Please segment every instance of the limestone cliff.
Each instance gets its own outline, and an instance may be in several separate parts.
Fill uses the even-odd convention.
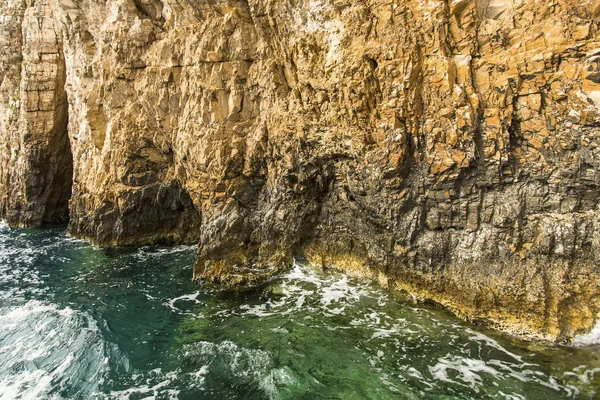
[[[466,318],[489,321],[511,331],[554,339],[589,331],[600,313],[600,5],[597,1],[471,0],[311,0],[105,0],[6,0],[1,5],[0,120],[0,213],[14,226],[30,226],[66,215],[69,197],[69,233],[105,246],[162,242],[199,242],[195,278],[231,285],[250,285],[287,267],[294,256],[306,256],[310,261],[379,279],[383,283],[441,303]]]

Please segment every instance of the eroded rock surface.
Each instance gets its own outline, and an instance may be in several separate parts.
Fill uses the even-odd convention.
[[[0,110],[1,114],[0,123],[0,210],[11,225],[18,226],[38,225],[42,222],[66,217],[68,213],[68,202],[71,195],[72,173],[73,164],[67,131],[68,111],[65,83],[66,72],[61,30],[53,9],[44,0],[28,6],[25,2],[13,0],[1,3],[2,14],[0,40],[2,55],[0,59]]]
[[[438,302],[467,318],[489,321],[510,331],[554,339],[589,331],[600,313],[599,165],[600,147],[600,4],[594,0],[541,2],[530,0],[368,1],[320,0],[306,1],[38,0],[26,2],[10,0],[2,4],[1,121],[0,211],[14,225],[32,225],[64,213],[64,189],[71,180],[64,139],[69,138],[73,169],[69,232],[102,245],[200,241],[194,277],[236,286],[252,284],[287,267],[294,256],[305,255],[310,261],[379,279],[383,283]]]

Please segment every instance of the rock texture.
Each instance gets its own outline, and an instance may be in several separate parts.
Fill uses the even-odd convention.
[[[2,53],[0,60],[0,92],[2,96],[0,107],[0,140],[3,145],[0,149],[0,209],[11,225],[18,226],[38,225],[42,222],[68,216],[68,203],[71,193],[73,164],[67,132],[68,110],[65,88],[65,65],[61,30],[52,9],[42,1],[28,7],[23,1],[11,0],[1,4],[2,15],[0,37],[0,46]]]
[[[441,303],[466,318],[490,322],[510,331],[552,339],[566,339],[590,329],[600,314],[600,173],[600,6],[597,1],[469,0],[368,0],[362,1],[328,0],[108,0],[9,0],[2,3],[0,131],[0,212],[15,226],[33,225],[63,215],[69,191],[70,233],[102,245],[199,241],[195,278],[231,285],[251,285],[281,271],[297,256],[306,256],[310,261],[378,279],[383,283]]]

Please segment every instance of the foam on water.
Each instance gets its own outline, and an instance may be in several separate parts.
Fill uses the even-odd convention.
[[[139,398],[150,399],[162,398],[171,399],[177,399],[181,391],[173,387],[180,380],[177,371],[171,371],[164,374],[161,369],[155,369],[144,375],[135,375],[130,387],[123,390],[115,390],[105,394],[96,392],[92,394],[92,397],[117,400],[120,399]]]
[[[600,368],[594,357],[584,357],[594,349],[536,347],[535,352],[491,332],[466,325],[449,314],[427,304],[414,304],[372,283],[295,262],[292,269],[259,290],[235,294],[215,293],[189,283],[195,246],[102,250],[65,237],[61,231],[10,231],[0,223],[0,398],[49,399],[71,398],[124,399],[158,398],[231,399],[238,398],[259,399],[330,398],[401,399],[441,398],[456,399],[595,398]],[[576,339],[577,345],[590,345],[600,333],[600,326],[590,335]]]
[[[287,315],[301,311],[309,310],[323,316],[335,316],[343,313],[346,308],[357,302],[363,297],[374,296],[367,286],[363,287],[351,284],[347,276],[336,277],[336,276],[319,273],[313,268],[295,262],[292,269],[281,277],[279,287],[281,292],[277,297],[267,299],[263,304],[243,304],[236,310],[223,310],[222,314],[240,314],[259,317],[266,317],[276,315]]]
[[[267,352],[261,350],[244,348],[230,341],[225,341],[220,343],[202,342],[185,345],[183,349],[183,357],[196,365],[202,373],[203,379],[210,369],[219,370],[219,375],[234,377],[238,384],[242,383],[250,387],[254,386],[269,399],[277,399],[282,387],[295,385],[295,378],[288,368],[276,368],[273,360]]]
[[[82,397],[93,392],[107,378],[109,358],[119,359],[118,350],[105,342],[95,322],[90,316],[76,312],[69,308],[60,309],[53,305],[33,300],[18,306],[0,308],[0,390],[0,399],[26,399]]]
[[[11,229],[10,228],[7,222],[5,221],[0,221],[0,232],[7,232]]]
[[[147,261],[150,259],[154,258],[154,259],[163,257],[167,255],[185,253],[189,253],[195,250],[197,246],[193,245],[177,245],[179,246],[167,247],[162,247],[158,248],[155,246],[146,246],[139,248],[135,254],[136,258],[143,261]]]
[[[177,307],[175,304],[182,301],[194,304],[203,304],[203,302],[197,299],[200,295],[200,291],[193,292],[195,293],[180,296],[170,299],[166,302],[164,304],[172,310],[177,313],[187,313],[187,312]]]
[[[542,392],[560,397],[577,395],[578,389],[568,384],[561,384],[554,378],[546,374],[538,364],[525,359],[523,355],[508,349],[491,337],[457,323],[452,318],[441,319],[440,315],[419,306],[407,307],[376,286],[361,283],[346,276],[322,272],[305,265],[296,264],[293,269],[276,282],[261,301],[241,304],[237,307],[219,310],[215,314],[225,319],[236,318],[259,318],[262,325],[267,325],[269,320],[276,320],[284,316],[289,323],[268,328],[270,333],[284,337],[292,335],[291,324],[296,323],[308,328],[330,331],[350,330],[363,335],[363,345],[356,347],[360,352],[364,352],[372,370],[378,373],[380,381],[392,392],[399,390],[398,382],[419,381],[423,392],[437,392],[447,387],[453,387],[452,391],[466,391],[462,398],[479,398],[492,387],[502,387],[503,396],[507,398],[522,398],[522,384],[532,385]],[[452,348],[451,353],[435,354],[442,348]],[[349,326],[341,326],[336,318],[345,318]],[[392,373],[394,369],[405,372],[402,376]],[[595,371],[589,371],[581,379],[593,375]],[[403,393],[409,399],[413,394]],[[499,388],[495,394],[500,395]]]
[[[525,365],[535,365],[533,364],[528,364],[523,362],[522,356],[517,355],[503,347],[495,340],[481,333],[468,328],[466,331],[470,336],[469,338],[470,340],[484,343],[487,347],[497,350],[507,355],[516,361]]]
[[[582,335],[575,337],[573,341],[573,345],[578,346],[587,346],[600,344],[600,317],[596,322],[594,327],[588,334]]]

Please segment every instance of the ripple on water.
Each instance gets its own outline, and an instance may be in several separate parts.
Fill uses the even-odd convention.
[[[267,351],[277,364],[292,365],[287,374],[303,382],[310,380],[305,371],[311,369],[311,362],[318,366],[320,383],[325,377],[333,387],[354,386],[358,390],[369,381],[375,398],[386,398],[372,382],[377,378],[387,389],[389,394],[400,394],[406,398],[448,395],[454,398],[523,398],[528,394],[550,398],[571,398],[580,394],[578,388],[553,376],[528,353],[507,348],[489,336],[458,323],[455,318],[440,310],[408,303],[374,285],[358,281],[347,276],[323,272],[297,263],[292,270],[267,288],[257,300],[243,301],[235,307],[230,304],[214,307],[213,318],[221,329],[237,327],[236,336],[225,332],[218,337],[235,339]],[[580,383],[593,376],[596,371],[581,370]],[[318,390],[320,384],[316,384],[310,390]],[[348,363],[358,363],[350,369]],[[581,398],[591,398],[593,392]]]
[[[192,344],[186,344],[183,348],[183,357],[189,365],[203,372],[204,378],[211,370],[222,379],[228,380],[233,387],[242,387],[245,392],[258,392],[270,399],[277,399],[279,394],[284,388],[292,386],[297,382],[289,368],[283,367],[279,368],[275,367],[275,362],[269,353],[262,350],[245,348],[230,341],[225,341],[218,343],[200,341]]]
[[[105,381],[109,370],[109,359],[116,360],[122,359],[116,347],[105,342],[94,320],[88,315],[66,308],[60,309],[53,305],[46,304],[36,300],[32,300],[17,306],[0,308],[0,360],[0,399],[83,398],[92,393]]]
[[[0,223],[0,399],[92,398],[107,399],[175,398],[188,399],[296,399],[300,398],[375,399],[465,399],[594,398],[600,364],[583,349],[526,345],[465,324],[434,306],[415,304],[370,283],[296,263],[290,271],[260,290],[235,294],[210,292],[189,283],[195,246],[163,248],[153,246],[136,249],[101,250],[64,236],[62,231],[10,231]],[[594,335],[579,338],[576,344],[594,343]]]

